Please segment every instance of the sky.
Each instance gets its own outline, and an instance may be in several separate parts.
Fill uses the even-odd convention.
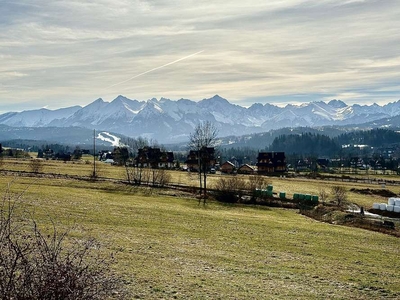
[[[27,110],[41,108],[54,109],[76,105],[85,106],[100,97],[109,102],[120,95],[139,100],[164,97],[174,100],[184,98],[197,101],[217,94],[238,105],[249,106],[254,102],[280,105],[339,99],[349,104],[384,104],[400,100],[400,0],[211,0],[196,1],[192,0],[96,0],[86,1],[64,0],[0,0],[0,112]]]

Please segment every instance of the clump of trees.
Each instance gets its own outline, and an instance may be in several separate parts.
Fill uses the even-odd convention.
[[[0,203],[0,291],[1,299],[9,300],[14,299],[30,299],[34,300],[45,299],[81,299],[86,300],[109,299],[126,299],[127,295],[121,279],[112,272],[110,266],[112,259],[102,257],[97,250],[99,244],[92,239],[71,241],[67,232],[59,232],[54,223],[50,232],[41,230],[35,220],[26,217],[20,213],[25,208],[20,206],[22,196],[14,197],[8,190]]]
[[[257,175],[252,175],[248,176],[231,176],[221,177],[215,182],[213,186],[215,198],[219,201],[223,202],[232,203],[238,202],[244,194],[251,195],[252,199],[256,198],[256,189],[263,189],[267,187],[270,182],[265,176]]]

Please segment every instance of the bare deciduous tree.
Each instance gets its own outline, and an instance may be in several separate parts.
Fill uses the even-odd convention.
[[[208,156],[207,148],[216,146],[217,138],[218,131],[214,124],[208,121],[198,124],[190,135],[188,145],[188,149],[197,151],[198,163],[199,181],[200,193],[203,188],[203,203],[206,204],[207,188],[207,178],[208,166],[210,159]],[[201,186],[203,182],[203,187]]]
[[[336,201],[338,206],[341,206],[343,203],[347,198],[347,193],[346,189],[342,186],[333,186],[331,189],[331,193],[333,197],[334,201]]]

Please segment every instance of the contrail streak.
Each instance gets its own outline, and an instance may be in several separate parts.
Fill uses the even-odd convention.
[[[136,75],[128,79],[118,83],[112,85],[106,88],[109,88],[125,83],[141,76],[154,71],[165,67],[176,63],[183,60],[187,59],[198,54],[202,53],[205,50],[202,50],[198,52],[192,54],[176,60],[163,65],[152,69]]]

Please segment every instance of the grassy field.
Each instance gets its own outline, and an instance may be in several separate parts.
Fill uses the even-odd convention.
[[[117,259],[116,269],[125,279],[135,298],[144,299],[394,299],[400,299],[400,254],[398,238],[370,231],[321,223],[298,214],[296,210],[291,210],[235,205],[224,205],[210,201],[206,206],[198,205],[197,200],[187,196],[159,190],[151,190],[107,182],[91,182],[66,179],[31,178],[2,176],[0,180],[0,192],[4,193],[11,181],[11,191],[17,194],[25,190],[23,199],[43,226],[49,225],[49,216],[61,227],[74,223],[78,225],[71,233],[75,238],[93,236],[102,243],[104,252],[113,251]],[[281,179],[273,179],[275,190],[313,193],[318,191],[322,182]],[[64,172],[63,167],[58,167],[59,172]]]

